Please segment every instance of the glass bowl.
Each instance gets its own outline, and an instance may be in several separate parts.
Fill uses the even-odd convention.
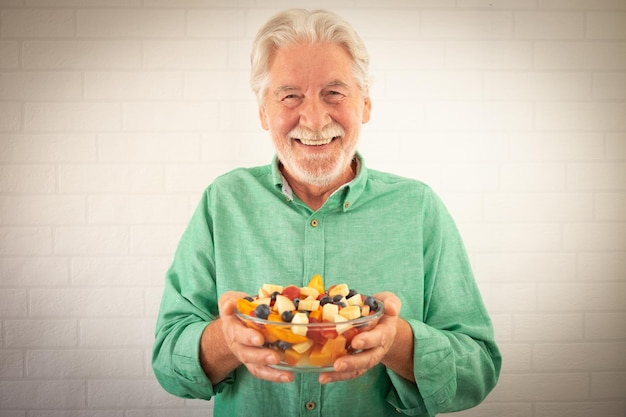
[[[384,304],[379,300],[375,299],[377,306],[376,311],[371,311],[368,315],[344,321],[334,322],[312,322],[303,324],[280,321],[272,321],[241,313],[235,309],[235,315],[246,325],[262,333],[265,338],[264,347],[272,349],[280,353],[280,363],[270,366],[277,369],[295,372],[330,372],[334,370],[333,364],[336,359],[343,356],[361,352],[351,347],[351,338],[364,331],[369,331],[375,327],[384,313]]]

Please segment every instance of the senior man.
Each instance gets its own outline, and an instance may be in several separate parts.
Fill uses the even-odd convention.
[[[461,238],[444,204],[426,184],[368,168],[357,148],[361,125],[370,119],[368,54],[358,35],[345,20],[327,11],[288,10],[272,17],[259,31],[253,45],[251,83],[258,100],[261,126],[269,132],[277,154],[270,165],[234,170],[216,179],[206,190],[183,236],[167,275],[157,326],[153,357],[153,372],[166,391],[185,398],[214,399],[215,416],[391,416],[399,415],[426,416],[473,407],[481,402],[497,383],[502,359],[495,343],[492,325],[476,285]],[[330,282],[344,282],[366,294],[375,294],[385,304],[385,314],[376,328],[353,337],[352,346],[362,352],[335,360],[332,372],[300,373],[277,368],[279,353],[264,347],[263,334],[242,324],[234,315],[236,299],[268,283],[304,285],[314,274],[321,274]]]

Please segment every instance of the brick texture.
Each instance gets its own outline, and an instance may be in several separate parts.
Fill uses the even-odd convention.
[[[212,402],[177,399],[160,389],[150,367],[150,350],[164,276],[181,234],[203,188],[218,175],[237,166],[268,163],[273,153],[271,142],[259,125],[255,100],[248,86],[250,42],[261,22],[282,7],[311,7],[307,1],[101,0],[0,0],[0,417],[192,417],[212,415]],[[439,192],[460,226],[505,358],[501,382],[481,406],[453,415],[472,417],[622,417],[626,416],[626,25],[626,3],[622,0],[346,0],[316,2],[315,7],[330,7],[350,20],[365,40],[372,58],[372,120],[364,126],[361,149],[370,166],[423,180]]]

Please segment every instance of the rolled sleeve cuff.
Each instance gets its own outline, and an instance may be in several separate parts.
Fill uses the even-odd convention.
[[[414,320],[408,320],[414,335],[414,366],[413,371],[416,383],[412,383],[388,370],[389,375],[396,392],[389,398],[389,402],[400,412],[407,415],[426,415],[433,416],[444,410],[454,397],[456,390],[456,372],[454,366],[454,360],[451,360],[452,348],[448,339],[422,322]]]
[[[200,361],[200,340],[203,332],[208,323],[204,322],[197,322],[189,325],[180,336],[173,353],[173,370],[177,377],[180,385],[194,398],[209,400],[216,394],[222,391],[228,385],[232,384],[233,380],[232,374],[214,386],[212,381],[208,378],[201,366]]]

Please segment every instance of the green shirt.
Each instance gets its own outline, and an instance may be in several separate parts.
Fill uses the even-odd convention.
[[[276,158],[271,165],[235,170],[216,179],[206,190],[180,242],[166,281],[157,325],[152,367],[160,384],[170,393],[187,398],[214,399],[215,416],[342,416],[431,416],[441,412],[470,408],[481,402],[495,385],[500,372],[501,356],[495,343],[492,325],[475,282],[461,238],[451,217],[440,200],[429,187],[417,181],[367,169],[359,154],[360,168],[356,178],[336,191],[319,210],[314,212],[292,193],[279,172]],[[255,294],[264,283],[305,285],[314,274],[321,274],[327,284],[344,283],[364,294],[392,291],[402,300],[401,317],[410,324],[414,335],[414,372],[416,384],[409,382],[380,364],[355,380],[319,385],[316,374],[297,374],[294,383],[274,383],[255,378],[241,365],[224,380],[213,383],[206,377],[199,362],[200,337],[206,325],[218,316],[217,298],[229,289]]]

